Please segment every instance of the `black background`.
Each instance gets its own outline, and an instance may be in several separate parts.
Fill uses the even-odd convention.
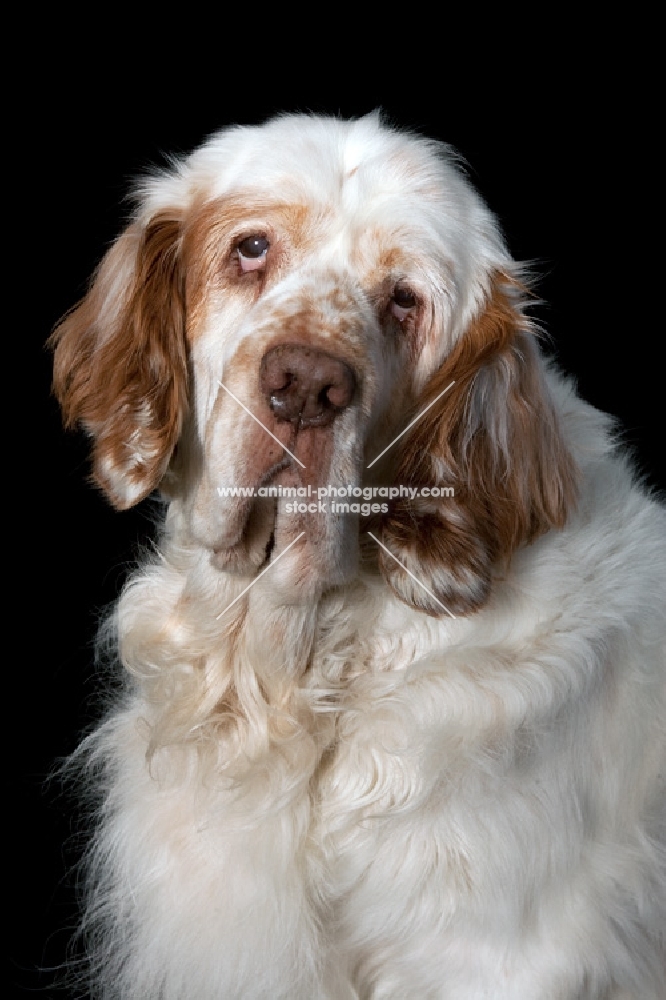
[[[20,682],[5,700],[11,775],[20,779],[9,826],[16,839],[9,880],[19,888],[10,921],[15,940],[9,972],[10,990],[56,996],[53,968],[62,962],[73,918],[72,811],[58,780],[46,780],[58,761],[70,753],[96,714],[92,643],[99,615],[116,596],[138,546],[151,532],[151,502],[125,514],[114,513],[87,483],[87,450],[80,436],[62,433],[55,403],[50,397],[50,358],[42,345],[56,321],[84,293],[88,276],[128,217],[123,200],[133,177],[168,153],[188,152],[209,133],[232,122],[260,122],[277,110],[307,110],[356,116],[382,106],[391,120],[452,144],[466,158],[472,180],[499,217],[514,257],[535,262],[543,304],[538,313],[563,368],[577,377],[581,393],[596,406],[619,417],[638,465],[654,486],[666,486],[666,470],[661,442],[663,391],[659,347],[663,334],[660,278],[650,274],[651,240],[659,197],[654,189],[652,145],[634,111],[637,83],[630,92],[614,63],[591,70],[584,60],[559,64],[555,78],[544,69],[538,53],[521,57],[518,76],[509,83],[500,64],[482,83],[474,65],[454,74],[439,52],[425,76],[417,59],[406,62],[402,32],[387,43],[384,72],[357,80],[358,63],[343,53],[333,65],[296,75],[294,85],[286,85],[274,58],[238,55],[233,71],[221,57],[218,71],[201,75],[174,63],[174,50],[163,56],[124,47],[121,55],[56,60],[39,76],[38,97],[26,102],[8,163],[7,207],[17,213],[17,273],[6,292],[17,308],[16,332],[5,331],[25,348],[28,361],[4,369],[8,395],[19,400],[9,436],[18,443],[17,476],[10,476],[10,534],[19,545],[15,616],[6,623],[12,639],[7,667]],[[127,76],[130,63],[148,64],[149,73]]]

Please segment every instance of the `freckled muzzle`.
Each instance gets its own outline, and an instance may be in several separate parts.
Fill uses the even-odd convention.
[[[290,279],[259,301],[245,320],[239,344],[224,371],[218,395],[206,428],[203,473],[192,506],[192,526],[199,540],[211,550],[214,564],[223,571],[250,576],[294,543],[291,549],[267,577],[287,601],[311,598],[313,592],[348,581],[355,575],[358,561],[358,515],[336,512],[331,505],[296,505],[289,496],[257,497],[260,488],[281,487],[283,492],[309,489],[315,498],[319,486],[355,487],[361,484],[365,441],[369,420],[378,391],[378,373],[381,357],[380,329],[363,295],[344,275],[319,275],[297,282]],[[254,496],[221,496],[218,487],[254,491]]]

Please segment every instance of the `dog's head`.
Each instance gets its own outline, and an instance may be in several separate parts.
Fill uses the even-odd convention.
[[[563,525],[574,494],[574,473],[542,375],[541,362],[523,306],[523,288],[493,218],[443,147],[388,129],[373,115],[353,123],[295,115],[259,127],[235,128],[215,136],[186,160],[141,185],[135,219],[104,257],[87,296],[55,330],[55,389],[68,425],[80,423],[93,439],[95,479],[116,507],[131,507],[158,486],[179,505],[188,536],[206,548],[219,571],[251,576],[276,559],[275,586],[289,600],[299,600],[351,579],[357,570],[360,533],[371,528],[385,579],[403,600],[432,615],[478,609],[488,596],[493,567],[548,528]]]

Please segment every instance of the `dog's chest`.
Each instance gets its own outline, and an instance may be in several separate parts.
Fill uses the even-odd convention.
[[[402,672],[370,671],[364,676],[359,673],[341,696],[334,718],[325,718],[329,738],[310,786],[311,816],[308,847],[317,894],[328,899],[340,917],[351,906],[356,922],[360,911],[382,905],[388,923],[404,921],[404,908],[413,904],[414,886],[420,884],[419,905],[427,905],[429,878],[436,878],[432,892],[440,895],[444,884],[458,906],[471,887],[469,839],[473,832],[460,819],[467,810],[459,793],[462,770],[470,770],[469,754],[462,752],[457,727],[437,717],[436,692],[430,691],[427,681],[410,683]]]

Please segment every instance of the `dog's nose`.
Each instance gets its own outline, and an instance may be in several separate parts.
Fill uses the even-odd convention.
[[[262,359],[260,369],[260,387],[274,414],[280,420],[297,424],[301,427],[323,426],[332,422],[336,415],[349,406],[353,398],[356,381],[353,371],[345,362],[320,350],[300,345],[280,345],[269,350]]]

